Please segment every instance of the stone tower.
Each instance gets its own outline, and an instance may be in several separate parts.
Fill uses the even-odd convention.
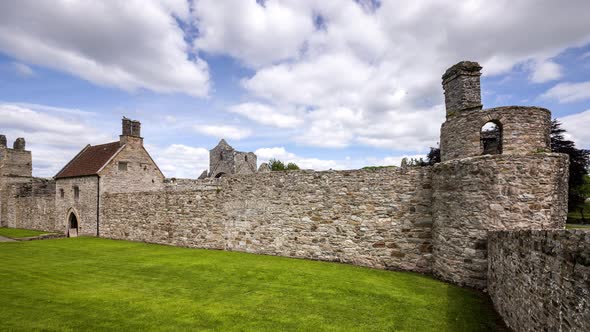
[[[0,135],[0,226],[7,226],[7,212],[8,192],[10,185],[15,184],[29,182],[32,178],[32,159],[31,152],[25,150],[25,138],[17,138],[14,143],[12,148],[7,147],[6,137],[4,135]]]
[[[551,113],[547,109],[535,107],[509,106],[482,110],[480,86],[480,66],[475,62],[463,61],[449,68],[442,78],[446,107],[446,120],[441,128],[441,162],[433,167],[433,272],[442,279],[473,287],[482,288],[486,287],[487,255],[487,234],[489,230],[550,229],[563,228],[567,213],[567,194],[568,156],[550,153],[550,135]],[[489,124],[495,128],[493,132],[483,130]]]
[[[251,174],[256,172],[257,166],[257,156],[251,152],[243,152],[237,151],[232,147],[222,138],[216,147],[210,150],[210,168],[209,177],[219,178],[220,177],[233,174]]]

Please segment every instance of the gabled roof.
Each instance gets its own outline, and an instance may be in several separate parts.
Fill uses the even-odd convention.
[[[92,146],[88,145],[79,153],[55,176],[56,179],[63,178],[85,176],[98,174],[98,171],[120,150],[121,146],[119,141],[115,142]]]

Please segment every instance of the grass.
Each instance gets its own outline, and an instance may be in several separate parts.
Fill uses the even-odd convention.
[[[581,214],[579,209],[574,209],[573,211],[569,211],[568,214],[568,222],[580,222],[582,219],[582,214]],[[585,202],[584,205],[585,218],[588,220],[590,219],[590,202]]]
[[[20,238],[37,236],[43,234],[47,234],[47,232],[41,231],[24,229],[10,228],[0,227],[0,236],[2,236],[10,238]]]
[[[230,331],[439,331],[492,331],[501,327],[487,297],[473,290],[460,288],[416,273],[386,271],[341,264],[232,252],[190,249],[93,238],[75,238],[71,239],[0,243],[0,324],[4,330],[203,330]]]
[[[590,225],[574,224],[566,224],[566,229],[590,229]]]

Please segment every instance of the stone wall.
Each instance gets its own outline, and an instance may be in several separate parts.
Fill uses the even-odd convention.
[[[551,114],[547,109],[535,107],[508,106],[482,110],[461,111],[449,116],[441,128],[441,161],[483,155],[483,148],[481,144],[481,129],[487,122],[494,122],[500,126],[502,133],[502,154],[524,155],[539,152],[550,152],[549,136],[550,132]]]
[[[38,178],[34,178],[29,181],[22,183],[11,185],[8,193],[9,197],[7,211],[7,227],[42,230],[46,231],[63,232],[63,227],[55,222],[55,181],[47,179]]]
[[[567,190],[568,160],[566,155],[547,153],[540,153],[523,156],[507,155],[482,156],[448,161],[435,165],[433,169],[433,239],[434,273],[441,278],[458,284],[485,289],[487,273],[487,252],[486,248],[487,232],[491,230],[532,229],[563,229],[567,214]]]
[[[203,187],[180,191],[172,186],[160,192],[105,194],[102,204],[101,236],[112,238],[194,247],[222,249],[276,255],[343,262],[373,267],[431,272],[432,226],[431,199],[431,168],[423,168],[316,172],[310,171],[277,172],[240,175],[218,179],[217,186],[209,181]]]
[[[125,146],[100,172],[100,186],[101,194],[105,192],[116,193],[121,192],[144,191],[158,190],[163,188],[164,177],[160,170],[144,148],[143,143],[141,138],[129,136],[122,136]],[[119,162],[126,163],[126,168],[119,169]]]
[[[496,308],[508,326],[515,331],[590,331],[590,231],[578,230],[565,230],[555,231],[529,230],[527,231],[506,231],[490,232],[488,244],[488,290]]]
[[[97,232],[98,188],[98,176],[84,176],[86,177],[66,178],[61,178],[56,181],[56,210],[55,219],[57,224],[61,226],[65,233],[67,229],[67,223],[70,213],[75,213],[78,223],[78,231],[79,235],[83,235],[96,236]],[[79,198],[76,199],[74,195],[74,188],[76,185],[79,189]],[[61,189],[64,193],[64,197],[61,197]]]

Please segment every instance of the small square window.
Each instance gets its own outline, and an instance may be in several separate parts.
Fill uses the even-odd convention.
[[[119,162],[118,165],[118,170],[121,171],[127,171],[128,167],[128,163],[126,162]]]
[[[62,188],[59,189],[60,197],[60,198],[64,198],[65,194],[64,189]]]
[[[74,197],[75,199],[79,199],[79,197],[80,191],[78,186],[74,186],[73,188],[74,192]]]

